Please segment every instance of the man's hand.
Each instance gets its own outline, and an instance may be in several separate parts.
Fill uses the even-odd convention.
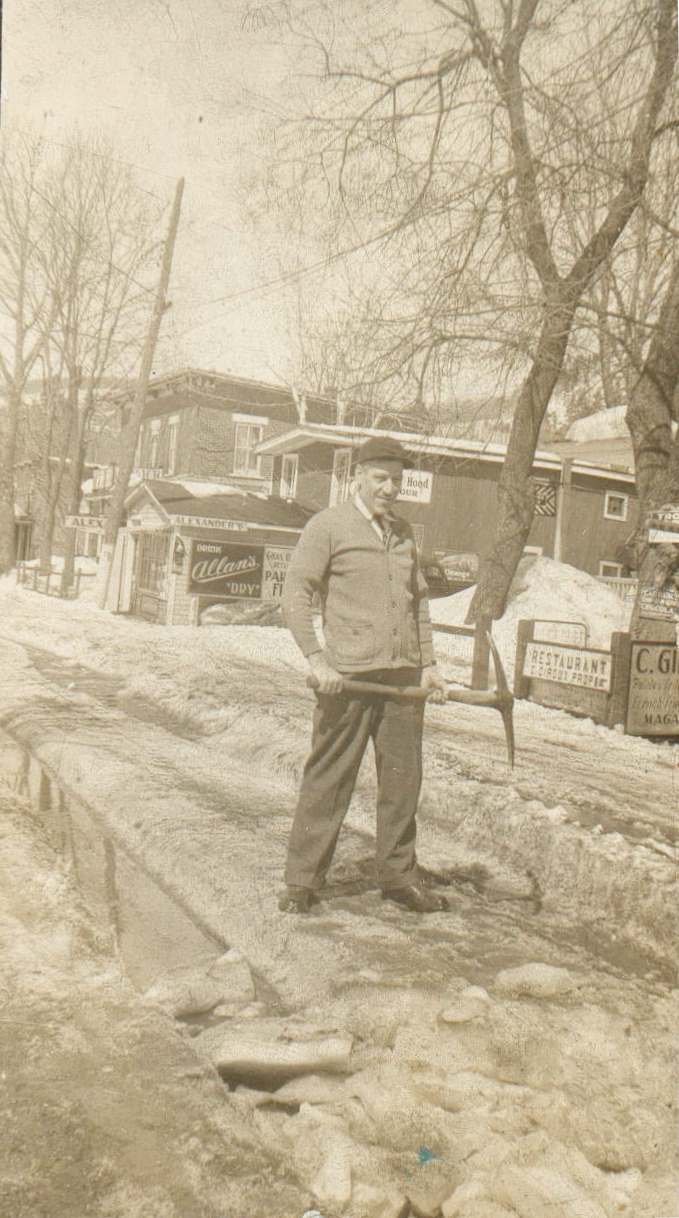
[[[437,670],[435,666],[430,666],[422,668],[420,683],[421,687],[431,691],[428,701],[441,704],[447,701],[446,697],[448,686],[446,682]]]
[[[328,661],[324,653],[319,652],[308,655],[308,662],[311,673],[317,683],[318,692],[328,695],[336,695],[343,691],[344,678]]]

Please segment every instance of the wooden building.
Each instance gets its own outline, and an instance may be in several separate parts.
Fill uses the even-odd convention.
[[[208,607],[234,601],[276,601],[280,596],[287,563],[310,513],[297,505],[231,485],[186,478],[146,480],[131,491],[126,502],[127,524],[119,533],[113,559],[107,607],[116,612],[128,612],[163,625],[197,625]]]
[[[335,422],[337,406],[332,400],[308,394],[293,395],[288,389],[226,374],[188,369],[157,378],[149,390],[137,446],[135,465],[144,477],[190,475],[195,477],[226,479],[233,484],[257,490],[270,488],[273,461],[257,452],[261,440],[287,432],[294,423],[305,422],[327,424]],[[132,402],[132,389],[119,397],[123,424]]]
[[[262,457],[273,459],[272,493],[314,512],[345,499],[350,493],[352,460],[356,449],[367,436],[388,434],[400,440],[416,461],[416,469],[406,474],[400,510],[411,521],[420,550],[429,555],[483,554],[493,542],[496,520],[497,485],[506,450],[505,445],[356,427],[306,423],[264,440],[257,448]],[[597,576],[624,577],[630,573],[624,563],[623,546],[636,524],[637,504],[633,473],[628,469],[578,460],[575,452],[565,456],[540,450],[534,460],[533,474],[537,484],[537,508],[526,550],[552,557]]]

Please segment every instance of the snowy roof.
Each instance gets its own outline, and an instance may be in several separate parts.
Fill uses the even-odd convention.
[[[168,516],[181,516],[202,517],[213,520],[240,521],[258,527],[271,527],[300,531],[313,513],[297,504],[276,498],[264,497],[236,487],[217,484],[202,484],[201,490],[194,494],[189,488],[194,481],[147,480],[132,490],[126,501],[129,507],[140,494],[148,493]]]
[[[623,405],[598,411],[592,414],[573,422],[566,433],[566,441],[580,442],[613,438],[623,438],[629,441],[630,435],[625,416],[627,410]]]
[[[507,450],[507,444],[439,436],[430,436],[418,433],[344,425],[303,424],[261,442],[255,450],[262,455],[276,455],[287,452],[293,452],[313,444],[322,443],[338,447],[356,447],[369,436],[389,436],[400,441],[404,447],[420,456],[441,455],[464,458],[476,458],[493,463],[503,463]],[[593,458],[589,460],[589,454],[582,451],[582,445],[571,445],[574,452],[583,459],[573,466],[576,471],[594,477],[612,477],[628,482],[634,482],[631,462],[625,461],[616,465]],[[560,471],[562,464],[561,451],[537,450],[533,462],[534,469]]]

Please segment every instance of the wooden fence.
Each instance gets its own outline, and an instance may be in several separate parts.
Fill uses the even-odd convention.
[[[89,580],[96,579],[96,572],[89,572],[75,571],[73,582],[65,594],[61,591],[62,571],[52,571],[45,573],[40,573],[37,566],[28,567],[22,563],[17,565],[17,583],[21,586],[41,594],[76,599],[80,593],[82,582]]]
[[[626,578],[606,577],[597,577],[599,582],[609,587],[619,599],[626,603],[633,603],[636,597],[638,586],[638,580],[634,578]]]

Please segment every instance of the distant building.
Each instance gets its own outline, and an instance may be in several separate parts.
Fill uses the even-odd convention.
[[[629,574],[621,549],[636,524],[637,505],[632,469],[579,459],[574,451],[565,457],[551,451],[537,451],[532,469],[537,487],[536,513],[527,543],[527,551],[553,557],[597,576],[623,577]],[[493,542],[496,524],[497,486],[506,451],[506,445],[390,431],[414,456],[417,468],[406,475],[400,510],[412,523],[420,550],[430,555],[483,554]],[[262,441],[258,450],[262,457],[273,458],[273,493],[315,511],[346,499],[350,493],[352,461],[357,447],[367,435],[387,434],[374,429],[317,425],[305,423]]]

